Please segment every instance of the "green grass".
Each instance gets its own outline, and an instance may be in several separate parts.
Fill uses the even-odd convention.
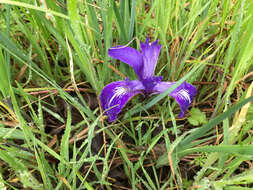
[[[106,0],[102,1],[82,0],[53,1],[49,0],[24,0],[20,1],[8,0],[0,0],[0,178],[0,189],[173,189],[251,189],[253,185],[252,170],[253,140],[252,136],[253,116],[252,96],[253,56],[253,2],[249,0],[215,0],[211,1],[159,0],[150,1],[130,0]],[[104,86],[111,82],[123,79],[123,75],[135,80],[136,75],[128,65],[111,59],[106,52],[112,46],[129,44],[133,47],[139,49],[139,41],[144,41],[147,36],[152,40],[158,39],[162,47],[156,70],[156,75],[162,75],[166,81],[178,81],[169,89],[161,94],[147,98],[135,97],[120,114],[116,122],[110,124],[103,114],[98,97]],[[198,120],[197,114],[190,118],[190,109],[182,120],[178,118],[179,106],[167,95],[180,84],[185,80],[199,89],[192,106],[206,116],[206,122],[196,121],[194,126],[192,119]]]

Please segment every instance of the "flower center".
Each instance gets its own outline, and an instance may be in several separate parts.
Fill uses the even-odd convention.
[[[162,76],[158,76],[158,77],[147,78],[142,80],[141,83],[142,81],[143,85],[145,88],[146,93],[152,93],[152,91],[156,84],[162,81]]]

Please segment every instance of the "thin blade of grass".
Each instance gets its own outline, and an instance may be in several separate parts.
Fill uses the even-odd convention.
[[[191,142],[192,142],[198,138],[199,138],[205,135],[207,131],[214,127],[226,118],[230,117],[233,114],[242,107],[246,104],[251,101],[253,101],[253,96],[250,97],[238,103],[229,109],[225,112],[221,114],[215,118],[209,121],[208,123],[197,129],[196,129],[179,144],[178,150],[184,150],[191,147]]]
[[[207,146],[192,148],[177,152],[179,157],[184,157],[184,156],[198,152],[221,152],[226,153],[235,154],[239,156],[252,156],[253,154],[253,145],[221,145],[217,146]]]
[[[48,9],[40,7],[30,4],[18,1],[8,0],[0,0],[0,1],[1,4],[5,4],[17,6],[26,8],[35,10],[43,12],[52,14],[56,16],[58,16],[65,19],[69,19],[69,17],[64,14]]]
[[[4,57],[2,50],[2,48],[0,48],[0,90],[3,95],[4,99],[5,98],[7,97],[9,93],[9,89],[10,79],[8,75],[9,71],[8,66]]]

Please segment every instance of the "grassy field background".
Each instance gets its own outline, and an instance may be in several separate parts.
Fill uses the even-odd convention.
[[[0,189],[156,189],[184,189],[247,190],[253,188],[253,107],[252,103],[253,97],[253,1],[249,0],[143,0],[0,0],[0,179]],[[131,79],[138,78],[129,66],[108,56],[108,48],[118,45],[127,45],[139,49],[141,43],[148,37],[153,41],[158,39],[162,47],[155,73],[163,76],[166,81],[186,81],[196,86],[198,92],[191,107],[182,119],[178,118],[179,108],[175,101],[165,94],[144,98],[140,96],[132,99],[120,114],[116,122],[109,123],[103,114],[98,97],[104,86],[113,81],[122,80],[127,76]]]

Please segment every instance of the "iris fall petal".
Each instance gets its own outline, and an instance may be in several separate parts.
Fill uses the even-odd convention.
[[[116,120],[117,116],[119,113],[130,99],[135,95],[141,93],[141,92],[144,88],[142,84],[139,80],[135,80],[131,81],[126,80],[124,81],[119,81],[113,82],[105,86],[100,95],[100,99],[102,108],[105,112],[105,113],[108,117],[109,121],[112,122]]]
[[[184,116],[185,112],[193,101],[193,97],[195,96],[197,92],[196,88],[192,85],[184,81],[184,82],[169,94],[171,96],[176,100],[180,107],[181,111],[179,115],[181,118]],[[160,82],[153,88],[153,92],[156,93],[161,93],[171,87],[175,82]]]

